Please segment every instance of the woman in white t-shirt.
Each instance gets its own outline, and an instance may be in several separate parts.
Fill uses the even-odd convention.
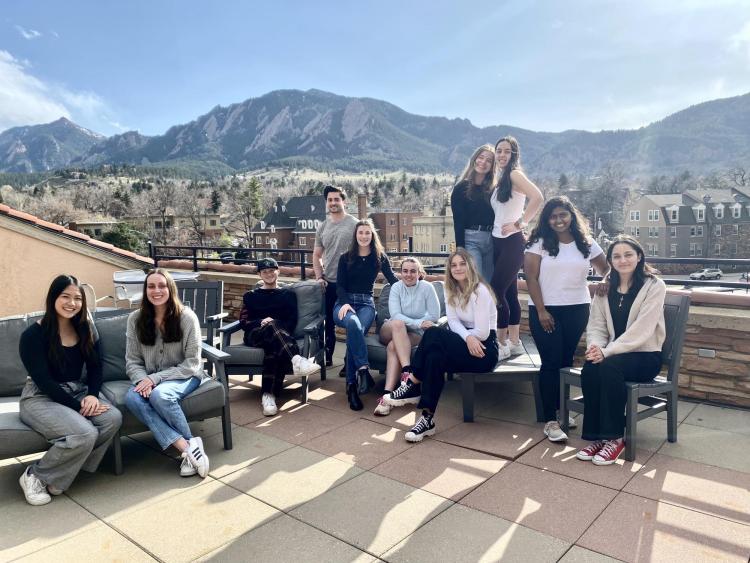
[[[547,201],[526,246],[524,268],[529,295],[529,325],[542,361],[540,372],[540,384],[545,424],[544,433],[553,442],[568,440],[560,427],[556,412],[559,407],[559,369],[573,365],[573,358],[579,341],[587,325],[591,300],[587,280],[591,265],[603,276],[610,270],[602,249],[591,236],[585,218],[566,196],[558,196]]]

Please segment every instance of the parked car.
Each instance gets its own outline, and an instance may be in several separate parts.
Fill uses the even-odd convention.
[[[740,276],[740,281],[750,281],[750,273],[746,272],[742,272]]]
[[[251,251],[246,249],[241,249],[236,251],[234,257],[235,258],[234,263],[237,265],[248,264],[252,262],[251,257]]]
[[[721,279],[723,273],[720,269],[716,268],[707,268],[691,273],[688,277],[693,280],[697,279],[701,280],[714,279]]]
[[[227,252],[222,252],[219,257],[220,257],[222,265],[223,264],[230,264],[234,256],[232,252],[226,251]]]

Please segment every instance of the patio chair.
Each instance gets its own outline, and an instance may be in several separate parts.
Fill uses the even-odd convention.
[[[657,376],[653,382],[645,383],[626,382],[627,399],[626,406],[625,450],[624,459],[631,462],[635,459],[637,443],[637,422],[665,411],[667,412],[667,434],[669,442],[677,442],[677,421],[678,377],[685,331],[690,303],[690,295],[666,294],[664,308],[666,336],[662,349],[662,363],[666,368],[666,376]],[[581,368],[562,368],[560,372],[560,417],[562,430],[568,432],[568,417],[570,409],[585,415],[583,397],[570,398],[570,385],[581,386]],[[642,410],[638,410],[639,405],[647,407]]]
[[[179,297],[183,304],[190,307],[198,317],[202,331],[205,331],[203,341],[215,348],[220,348],[222,337],[218,331],[222,325],[223,319],[227,317],[228,313],[223,312],[223,281],[184,281],[176,281]]]

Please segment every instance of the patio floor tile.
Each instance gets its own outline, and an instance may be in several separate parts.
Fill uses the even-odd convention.
[[[459,446],[487,453],[509,459],[515,459],[541,441],[544,437],[541,427],[536,427],[480,417],[476,417],[474,423],[463,423],[435,436],[437,440]]]
[[[246,426],[247,428],[271,435],[284,441],[298,445],[349,423],[355,418],[351,415],[337,412],[307,404],[280,413],[273,417],[265,417]]]
[[[614,490],[517,463],[512,463],[460,501],[464,505],[483,511],[569,542],[574,543],[588,527],[601,513],[617,494]]]
[[[456,501],[502,469],[510,462],[485,454],[436,441],[426,441],[411,448],[372,469],[373,472],[395,480],[447,498]]]
[[[479,406],[475,409],[475,414],[484,417],[531,425],[537,425],[535,401],[532,395],[508,392],[490,403],[489,405]]]
[[[427,521],[449,507],[452,503],[438,496],[371,473],[363,473],[310,502],[292,511],[291,515],[373,555],[380,555],[402,540]]]
[[[617,563],[619,560],[610,557],[581,547],[574,544],[568,551],[559,561],[559,563]]]
[[[199,559],[199,561],[244,561],[249,559],[248,554],[252,554],[252,560],[267,563],[279,562],[316,563],[324,561],[328,563],[369,563],[377,559],[354,547],[291,517],[284,515],[245,534],[228,544]]]
[[[362,469],[339,460],[331,458],[298,446],[283,452],[223,478],[223,482],[271,505],[280,510],[287,511],[316,498],[327,491],[360,474]]]
[[[243,427],[239,427],[233,430],[233,450],[224,450],[222,434],[212,436],[204,440],[204,445],[210,461],[210,475],[217,479],[242,468],[279,453],[292,447],[294,445],[274,437]]]
[[[682,459],[657,454],[650,458],[643,468],[626,486],[623,491],[644,497],[669,503],[745,524],[750,526],[750,474],[705,465]]]
[[[131,512],[113,519],[111,524],[163,561],[190,561],[207,553],[282,514],[269,506],[217,481],[207,481],[200,486],[170,497],[136,512]]]
[[[383,417],[373,415],[373,409],[363,411],[362,418],[403,430],[405,432],[409,430],[414,426],[421,415],[421,411],[411,406],[399,407],[393,408],[390,415]],[[436,425],[436,435],[442,433],[459,424],[463,423],[463,417],[460,411],[441,404],[434,418]]]
[[[678,400],[678,407],[677,409],[678,413],[677,417],[678,423],[682,423],[692,412],[698,405],[698,403],[688,401]],[[654,416],[655,418],[667,419],[667,414],[665,411]]]
[[[569,544],[557,539],[489,514],[460,505],[454,505],[423,526],[386,553],[382,558],[394,562],[435,561],[463,563],[469,561],[497,561],[526,563],[530,561],[551,562],[557,561],[565,552]]]
[[[589,442],[571,438],[565,443],[554,443],[544,440],[518,459],[519,463],[551,471],[555,473],[571,477],[613,489],[620,490],[636,473],[653,454],[645,450],[636,451],[636,461],[628,462],[621,458],[615,464],[601,467],[589,462],[579,460],[575,457],[578,450],[586,446]]]
[[[335,458],[358,466],[365,469],[369,469],[414,446],[404,440],[404,431],[367,420],[360,419],[304,443],[305,447]]]
[[[677,561],[681,562],[732,561],[746,563],[750,554],[750,527],[664,503],[631,495],[621,492],[576,544],[625,561]]]
[[[684,422],[678,429],[678,441],[674,443],[667,442],[659,449],[659,453],[675,457],[743,472],[750,473],[750,463],[747,458],[750,451],[750,436],[736,433],[690,425]]]
[[[667,441],[667,423],[665,419],[654,416],[638,422],[637,427],[637,444],[636,446],[638,450],[646,450],[650,452],[655,452]],[[576,418],[578,426],[568,432],[569,437],[580,439],[582,434],[583,422],[583,414]],[[679,426],[678,428],[678,439],[679,437]]]
[[[685,419],[686,424],[750,435],[750,410],[743,410],[702,404],[698,404]]]

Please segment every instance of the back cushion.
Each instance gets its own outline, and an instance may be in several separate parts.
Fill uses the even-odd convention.
[[[29,325],[29,321],[25,315],[21,315],[0,321],[0,396],[19,396],[26,382],[27,372],[21,360],[19,352],[19,345],[21,334]]]
[[[440,316],[442,317],[446,315],[445,298],[444,281],[433,281],[432,284],[436,291],[440,304]]]
[[[303,329],[321,315],[323,304],[323,295],[320,285],[317,281],[303,281],[294,284],[288,287],[296,294],[298,311],[298,319],[294,334],[295,338],[302,338],[304,335]]]
[[[128,314],[123,314],[119,316],[101,319],[97,319],[95,324],[99,335],[99,345],[101,357],[103,373],[103,381],[110,381],[127,379],[125,372],[126,332],[127,326]]]
[[[389,297],[392,285],[389,283],[384,285],[378,298],[376,305],[376,323],[377,329],[379,332],[385,322],[390,318],[389,303]]]

